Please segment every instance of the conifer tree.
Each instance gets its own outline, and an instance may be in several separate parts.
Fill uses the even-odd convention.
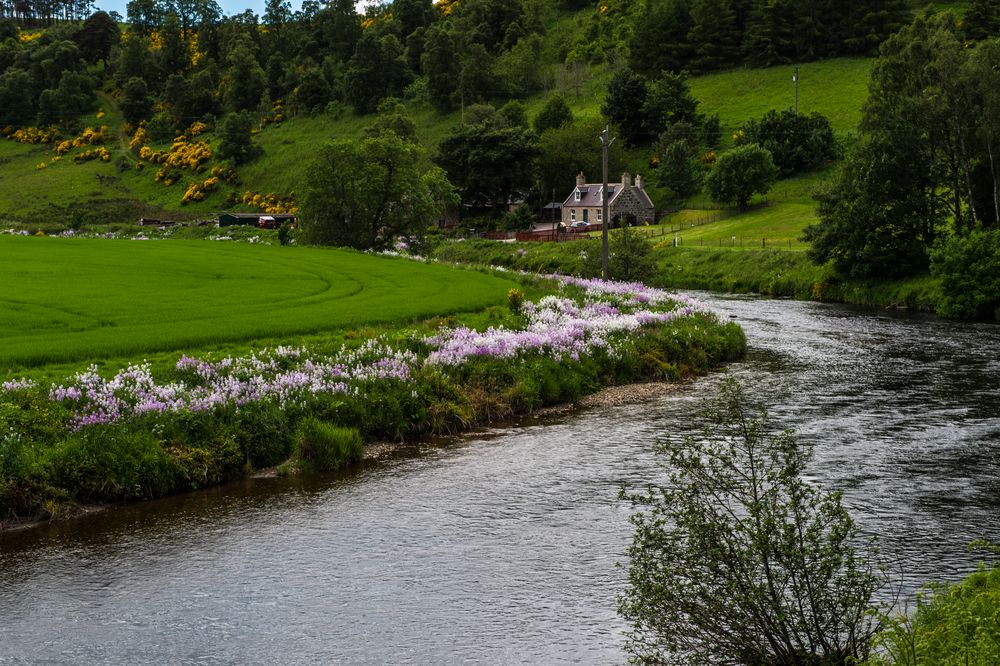
[[[737,52],[740,40],[736,30],[735,17],[726,0],[695,0],[691,8],[691,27],[688,33],[688,40],[693,51],[693,57],[690,62],[691,69],[695,71],[711,71],[733,63]]]
[[[631,36],[628,42],[629,64],[631,69],[644,76],[655,76],[662,71],[679,72],[687,67],[690,50],[688,34],[691,28],[691,18],[688,0],[646,0],[642,11],[636,13]]]
[[[439,112],[445,113],[454,108],[460,73],[454,44],[450,33],[444,26],[436,25],[428,29],[422,59],[422,68],[427,80],[428,93],[431,102]]]
[[[973,0],[962,21],[963,32],[969,40],[981,40],[1000,34],[1000,3],[996,0]]]

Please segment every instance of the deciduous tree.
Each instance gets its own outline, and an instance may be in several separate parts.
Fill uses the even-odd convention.
[[[747,208],[751,199],[754,194],[766,194],[778,176],[778,171],[769,152],[765,149],[752,144],[737,147],[719,156],[712,170],[706,179],[706,185],[713,200],[728,203],[735,203],[742,210]]]
[[[636,530],[629,552],[629,587],[620,600],[619,611],[632,626],[627,648],[635,663],[816,665],[856,663],[868,657],[870,639],[879,628],[873,598],[886,579],[872,551],[841,502],[840,492],[824,491],[803,480],[812,448],[788,431],[776,432],[765,409],[754,409],[735,380],[726,379],[717,400],[704,410],[702,436],[661,440],[656,447],[665,460],[666,481],[630,497],[639,509],[631,518]]]
[[[416,146],[392,134],[360,140],[337,140],[322,147],[307,177],[306,192],[301,211],[301,236],[306,242],[346,246],[362,249],[386,246],[396,234],[410,233],[430,224],[446,205],[457,202],[454,191],[441,169],[435,168],[428,170],[422,165]]]

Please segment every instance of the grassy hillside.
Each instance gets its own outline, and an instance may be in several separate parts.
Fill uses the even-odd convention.
[[[698,77],[691,80],[692,93],[700,101],[703,112],[719,114],[726,139],[750,118],[758,118],[771,109],[781,110],[795,107],[794,66],[787,65],[762,69],[741,69]],[[799,66],[799,111],[806,114],[817,112],[829,118],[837,135],[841,137],[855,130],[861,116],[861,108],[867,96],[867,79],[873,60],[869,58],[840,58],[823,61],[804,63]]]
[[[8,368],[55,362],[75,362],[172,350],[190,351],[201,346],[303,334],[375,322],[404,322],[415,318],[477,309],[502,302],[511,283],[490,276],[443,267],[336,250],[258,246],[231,243],[106,241],[0,236],[0,282],[5,286],[0,304],[6,315],[0,322],[0,366]]]
[[[96,127],[106,123],[117,138],[107,145],[112,159],[74,164],[72,157],[79,149],[55,161],[52,146],[19,144],[9,140],[0,140],[0,220],[30,217],[35,221],[50,219],[69,223],[75,211],[55,210],[51,207],[77,207],[111,217],[119,216],[131,220],[143,214],[157,215],[164,211],[181,218],[208,217],[221,210],[246,207],[232,205],[229,196],[241,197],[244,191],[298,195],[315,146],[336,137],[359,137],[374,118],[345,111],[337,116],[327,114],[293,117],[281,124],[267,126],[255,137],[263,150],[263,157],[238,169],[239,183],[223,186],[200,202],[180,203],[187,185],[205,178],[208,174],[184,170],[181,179],[168,187],[154,181],[155,165],[135,171],[136,156],[128,150],[128,137],[122,130],[120,116],[110,95],[101,95],[101,109],[106,115],[81,118],[81,125]],[[771,108],[785,108],[795,102],[789,66],[757,70],[737,70],[691,79],[691,87],[706,113],[720,113],[727,139],[733,128]],[[857,121],[864,98],[869,59],[839,59],[802,65],[802,110],[816,110],[830,117],[841,136],[851,131]],[[604,68],[595,67],[586,72],[579,90],[563,77],[559,86],[577,119],[598,118],[610,73]],[[461,110],[441,117],[426,103],[408,102],[409,111],[416,125],[418,138],[429,154],[461,121]],[[627,155],[628,169],[648,173],[649,149],[637,149]],[[525,102],[530,119],[539,112],[548,93],[533,96]],[[769,199],[779,205],[787,200],[780,187]],[[710,202],[696,198],[690,205],[699,208],[711,206]],[[650,184],[654,200],[658,193],[655,183]],[[809,200],[799,192],[795,201]],[[209,134],[208,141],[216,147],[215,139]]]

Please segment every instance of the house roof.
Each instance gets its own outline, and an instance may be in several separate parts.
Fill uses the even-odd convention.
[[[602,184],[592,184],[588,183],[574,189],[563,202],[562,207],[598,207],[602,206],[601,195]],[[609,206],[627,189],[631,190],[636,193],[645,207],[656,208],[645,190],[634,186],[623,188],[620,183],[608,184]],[[582,194],[580,200],[576,201],[574,195],[578,188]]]
[[[602,205],[601,196],[601,192],[603,184],[585,184],[575,188],[563,202],[562,206],[585,207],[598,207]],[[608,184],[609,206],[620,190],[620,184]],[[574,195],[577,190],[581,192],[581,197],[580,201],[576,201]]]

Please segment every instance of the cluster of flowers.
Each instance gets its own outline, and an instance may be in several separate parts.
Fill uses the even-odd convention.
[[[284,195],[272,193],[263,194],[251,191],[246,191],[242,198],[242,203],[259,209],[268,214],[294,214],[298,212],[298,208],[292,195]]]
[[[188,187],[182,199],[182,204],[186,204],[190,201],[203,201],[206,195],[217,190],[220,180],[217,176],[213,176],[203,181],[191,183]]]
[[[182,380],[170,383],[157,383],[147,363],[131,365],[109,379],[101,378],[95,365],[76,375],[65,385],[53,385],[49,391],[49,400],[69,405],[75,411],[69,426],[74,431],[92,425],[114,423],[133,416],[153,413],[180,412],[203,412],[219,407],[237,407],[266,400],[273,400],[284,406],[303,402],[310,394],[359,394],[366,384],[384,381],[409,382],[419,359],[411,352],[394,350],[380,340],[370,340],[355,350],[345,350],[331,358],[313,358],[302,348],[280,347],[244,357],[228,357],[216,362],[184,356],[175,365]]]
[[[10,126],[6,126],[0,132],[1,135],[8,139],[24,144],[32,145],[53,143],[59,138],[60,134],[58,128],[54,127],[43,128],[31,127],[16,129]]]
[[[149,143],[150,138],[146,129],[145,120],[136,129],[129,143],[129,150],[135,150],[140,149]]]
[[[64,155],[74,148],[99,145],[107,142],[110,138],[108,126],[105,125],[96,130],[90,127],[85,128],[83,132],[79,136],[69,139],[61,141],[55,146],[54,151],[59,155]]]
[[[73,156],[73,162],[78,164],[96,159],[99,159],[103,162],[109,162],[111,157],[110,153],[106,147],[101,146],[96,148],[92,148],[77,154]]]
[[[183,137],[179,137],[167,151],[154,150],[146,144],[139,149],[139,158],[168,167],[185,168],[197,170],[208,160],[212,157],[212,150],[207,142],[189,142]]]
[[[12,392],[14,391],[32,389],[38,385],[34,381],[28,378],[20,378],[0,383],[0,388],[5,392]]]
[[[35,40],[41,38],[45,34],[44,31],[34,32],[35,33],[23,32],[18,26],[17,30],[17,34],[18,42],[22,44],[28,43]]]
[[[201,121],[195,121],[187,128],[183,134],[183,138],[191,139],[209,130],[209,128],[207,124]],[[179,139],[175,139],[176,142]]]
[[[445,16],[450,16],[456,7],[460,4],[460,0],[439,0],[433,6]]]
[[[279,99],[274,101],[272,108],[272,114],[265,116],[261,119],[261,126],[263,127],[269,124],[274,123],[276,126],[281,124],[286,118],[283,106],[283,100]]]
[[[370,339],[355,349],[343,349],[331,356],[318,356],[298,347],[279,347],[243,357],[227,357],[217,361],[182,356],[176,364],[177,376],[173,382],[161,383],[154,378],[148,364],[132,365],[107,379],[100,376],[95,365],[74,376],[64,385],[51,385],[48,396],[51,401],[65,404],[72,412],[69,429],[77,430],[91,425],[112,423],[145,413],[196,412],[272,400],[283,406],[302,404],[312,395],[325,394],[363,395],[366,388],[376,382],[414,382],[414,371],[423,365],[446,368],[460,366],[474,358],[515,359],[525,355],[540,354],[561,360],[581,358],[601,348],[614,357],[617,343],[623,336],[650,325],[661,325],[685,316],[711,312],[697,301],[636,283],[618,283],[558,276],[547,276],[577,290],[574,297],[549,295],[536,303],[519,304],[527,324],[521,329],[491,328],[483,332],[467,328],[441,329],[435,335],[411,341],[423,345],[422,354],[392,347],[382,338]],[[34,388],[34,383],[24,378],[4,382],[0,389],[7,391]]]
[[[472,358],[484,356],[511,359],[527,352],[536,352],[561,360],[568,358],[578,361],[581,355],[590,355],[599,347],[614,356],[616,351],[612,343],[617,334],[634,332],[645,326],[665,323],[700,312],[708,312],[701,305],[689,300],[680,303],[673,309],[650,309],[647,305],[662,305],[666,300],[640,290],[618,289],[615,284],[591,281],[596,289],[587,293],[584,305],[571,298],[546,296],[537,303],[527,302],[520,306],[528,324],[523,330],[492,328],[482,332],[467,328],[446,329],[424,341],[435,350],[428,355],[427,363],[448,366],[460,365]],[[616,297],[605,300],[608,295]]]

